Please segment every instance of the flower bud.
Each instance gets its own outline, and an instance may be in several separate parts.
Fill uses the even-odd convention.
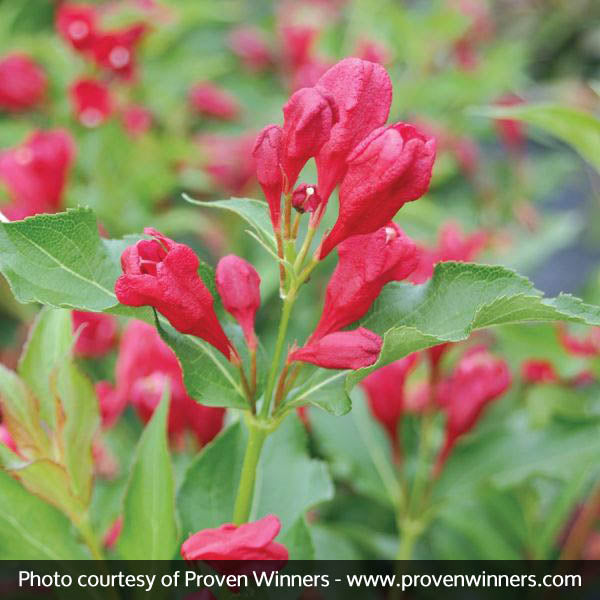
[[[102,425],[103,429],[108,429],[116,423],[126,406],[128,398],[121,393],[108,381],[100,381],[95,384],[95,389],[98,400]]]
[[[435,140],[424,135],[411,125],[398,123],[392,126],[379,128],[370,133],[352,152],[347,158],[347,171],[340,187],[339,202],[340,206],[338,218],[332,230],[324,240],[321,251],[321,258],[327,256],[335,246],[352,235],[372,233],[390,221],[405,203],[419,198],[426,192],[429,185],[435,154]]]
[[[85,51],[89,49],[93,43],[96,32],[96,12],[93,6],[85,4],[73,4],[68,2],[64,2],[59,5],[56,15],[56,27],[61,37],[65,40],[75,49],[79,51]]]
[[[259,29],[247,26],[241,26],[232,31],[229,36],[229,43],[233,51],[241,60],[247,69],[254,72],[263,71],[274,63],[272,52]]]
[[[354,330],[331,333],[292,352],[289,357],[289,361],[297,361],[310,363],[327,369],[358,369],[369,366],[376,362],[383,343],[381,337],[371,331],[364,328]]]
[[[302,214],[306,212],[314,213],[321,204],[322,202],[316,186],[303,183],[295,189],[292,195],[292,205],[296,211]]]
[[[224,307],[238,322],[242,328],[247,343],[250,348],[255,348],[257,343],[254,327],[255,316],[260,304],[260,277],[252,265],[245,260],[234,255],[228,255],[219,261],[216,271],[216,286]]]
[[[0,422],[0,444],[5,446],[14,453],[18,453],[18,449],[14,440],[6,426]]]
[[[75,352],[78,356],[89,357],[97,357],[102,356],[109,352],[115,344],[117,333],[117,321],[115,317],[109,314],[79,311],[72,311],[72,315],[73,331],[78,334],[77,340],[75,346]]]
[[[256,173],[258,181],[262,188],[269,206],[272,224],[275,231],[280,231],[281,213],[281,195],[283,188],[283,178],[281,168],[281,160],[283,129],[277,125],[268,125],[261,131],[256,140],[252,153],[256,163]]]
[[[339,261],[327,286],[324,307],[320,321],[310,339],[315,340],[329,333],[339,330],[364,316],[385,285],[391,281],[399,281],[405,279],[418,264],[419,257],[416,245],[396,224],[391,222],[373,233],[350,237],[338,247]]]
[[[308,160],[319,152],[324,143],[328,140],[334,117],[330,101],[315,88],[303,88],[294,93],[283,107],[284,119],[281,162],[286,178],[286,190],[292,190],[300,172]]]
[[[322,75],[315,86],[322,95],[333,102],[334,121],[328,141],[324,144],[316,157],[319,189],[325,204],[338,182],[342,180],[347,169],[346,160],[356,145],[372,131],[385,123],[388,117],[392,99],[392,86],[388,74],[381,65],[355,58],[346,58],[335,65]]]
[[[244,569],[244,565],[236,561],[280,561],[284,564],[288,557],[288,551],[283,545],[274,541],[280,530],[281,526],[279,519],[273,515],[269,515],[259,520],[238,526],[231,524],[224,524],[217,528],[201,530],[188,538],[181,547],[181,554],[185,561],[193,561],[202,560],[221,573],[235,573]]]
[[[0,60],[0,110],[13,111],[22,111],[31,108],[41,100],[45,92],[47,83],[46,77],[42,69],[26,55],[14,53],[6,56]]]
[[[119,302],[128,306],[152,306],[159,312],[165,316],[174,328],[182,333],[194,335],[206,341],[222,352],[227,358],[231,357],[232,347],[223,330],[214,311],[212,295],[198,274],[199,261],[192,249],[185,245],[176,243],[152,228],[145,228],[145,233],[152,236],[154,240],[142,240],[124,250],[121,259],[123,274],[116,280],[115,291]]]
[[[229,93],[217,86],[211,83],[199,83],[192,87],[189,94],[189,102],[193,109],[203,116],[212,117],[223,120],[228,121],[234,120],[240,113],[240,106],[235,98]]]
[[[125,129],[130,136],[135,137],[144,134],[152,127],[153,117],[149,109],[142,105],[134,105],[127,106],[122,112],[122,122]]]
[[[521,152],[525,144],[525,125],[520,121],[515,119],[505,118],[503,119],[495,119],[495,124],[498,134],[508,151],[513,152]],[[509,93],[498,99],[496,103],[498,106],[509,107],[516,106],[524,104],[524,100],[515,94]]]
[[[559,378],[553,366],[549,361],[531,359],[522,363],[521,368],[521,375],[523,380],[528,383],[555,383],[559,381]]]
[[[110,115],[113,109],[113,105],[110,93],[108,87],[101,82],[91,79],[80,79],[73,84],[69,89],[69,93],[75,114],[79,120],[84,126],[92,128],[97,126],[104,122]]]

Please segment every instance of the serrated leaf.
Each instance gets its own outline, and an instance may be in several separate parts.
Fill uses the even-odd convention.
[[[360,324],[383,336],[384,344],[378,361],[371,367],[358,370],[347,376],[348,390],[374,370],[409,354],[446,341],[458,342],[466,339],[472,331],[497,325],[532,322],[570,321],[600,326],[600,307],[589,305],[569,295],[560,295],[555,298],[544,298],[527,279],[503,267],[466,263],[446,262],[437,264],[432,280],[422,285],[395,283],[387,285]]]
[[[570,107],[543,103],[545,104],[529,104],[501,107],[489,107],[472,109],[471,113],[489,117],[520,120],[541,128],[570,145],[585,159],[600,172],[600,120],[592,114]]]
[[[90,209],[78,208],[55,214],[43,214],[10,223],[0,223],[0,270],[6,277],[16,298],[22,303],[37,302],[55,307],[74,308],[100,312],[117,304],[113,284],[120,273],[119,263],[115,262],[99,237],[96,218]]]
[[[16,481],[6,473],[0,470],[0,560],[80,560],[90,558],[77,541],[69,520],[59,511],[28,492]]]
[[[123,528],[118,541],[118,552],[124,560],[169,560],[173,558],[178,541],[175,514],[175,485],[167,438],[167,420],[169,407],[168,390],[166,390],[160,403],[143,433],[138,444],[124,504],[123,519]]]

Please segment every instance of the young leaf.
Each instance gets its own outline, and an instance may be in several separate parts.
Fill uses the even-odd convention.
[[[132,467],[131,477],[124,502],[123,527],[118,543],[118,550],[122,558],[129,560],[170,560],[175,553],[177,542],[177,527],[175,517],[175,497],[174,480],[168,446],[167,433],[167,424],[169,405],[167,389],[140,439]]]

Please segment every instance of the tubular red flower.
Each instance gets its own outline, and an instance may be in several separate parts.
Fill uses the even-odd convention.
[[[189,92],[189,102],[193,109],[202,115],[228,121],[236,119],[240,115],[241,108],[236,99],[228,92],[214,84],[207,82],[194,85]]]
[[[391,281],[400,281],[406,278],[418,264],[419,256],[415,243],[395,224],[391,222],[373,233],[350,237],[338,247],[339,260],[327,286],[325,301],[321,318],[310,339],[314,340],[348,325],[364,316],[385,285]]]
[[[531,383],[555,383],[559,381],[559,378],[552,364],[546,360],[541,360],[531,359],[522,363],[521,368],[521,375],[524,381]]]
[[[116,342],[117,330],[117,321],[115,317],[107,314],[81,311],[72,311],[73,331],[79,334],[75,345],[75,353],[80,356],[87,357],[96,357],[103,356],[113,348]]]
[[[216,286],[224,307],[238,322],[242,328],[247,343],[250,348],[255,348],[257,343],[254,327],[255,316],[260,306],[260,277],[253,266],[248,262],[234,255],[228,255],[219,261],[216,271]]]
[[[142,23],[138,23],[124,29],[100,33],[94,36],[90,49],[97,64],[121,77],[126,80],[131,80],[135,73],[135,48],[147,31],[147,26]]]
[[[495,357],[484,349],[476,348],[465,354],[449,377],[441,381],[436,392],[436,399],[447,414],[445,440],[437,459],[436,471],[439,472],[455,445],[458,439],[473,428],[485,408],[489,403],[498,398],[511,386],[511,376],[508,366],[504,360]]]
[[[352,152],[347,159],[347,171],[340,187],[339,201],[340,205],[338,218],[332,230],[324,240],[321,251],[321,258],[327,256],[336,245],[353,235],[371,233],[389,222],[403,205],[420,197],[426,192],[429,185],[435,154],[435,140],[423,134],[414,127],[403,122],[387,127],[382,127],[371,132]]]
[[[279,519],[271,514],[259,520],[238,526],[231,524],[225,524],[217,528],[202,530],[189,537],[183,544],[181,548],[181,555],[187,561],[204,561],[221,573],[230,573],[243,572],[244,564],[236,561],[277,561],[281,563],[278,568],[282,567],[288,559],[288,550],[281,544],[274,541],[280,530],[281,526]]]
[[[69,94],[77,117],[82,124],[87,127],[95,127],[101,124],[109,117],[113,110],[113,104],[110,92],[107,86],[100,82],[92,79],[79,79],[69,88]]]
[[[27,55],[14,53],[0,59],[0,110],[15,112],[26,110],[36,105],[43,98],[47,85],[47,81],[44,71]]]
[[[10,219],[18,219],[44,212],[56,212],[61,206],[62,196],[69,168],[73,160],[75,152],[73,140],[67,132],[62,130],[36,131],[19,147],[0,152],[0,181],[7,186],[13,203],[2,207],[3,213]]]
[[[252,153],[256,163],[256,174],[269,206],[272,224],[275,231],[279,231],[281,224],[281,194],[283,190],[283,178],[281,168],[283,129],[277,125],[268,125],[261,131],[256,140]]]
[[[371,411],[374,417],[385,429],[394,445],[398,445],[398,426],[401,418],[405,411],[405,380],[419,362],[419,353],[415,353],[376,370],[361,382],[365,390]]]
[[[95,384],[95,389],[98,400],[102,425],[103,429],[108,429],[116,423],[126,406],[127,402],[127,397],[118,391],[109,381],[100,381]]]
[[[322,203],[322,200],[315,185],[311,185],[303,183],[295,189],[292,195],[292,205],[295,210],[301,214],[306,212],[313,213],[317,210]]]
[[[75,49],[79,51],[86,51],[90,49],[95,39],[97,18],[95,8],[90,5],[76,4],[65,2],[60,4],[56,14],[55,26],[60,36],[64,39]]]
[[[289,356],[289,362],[297,361],[310,363],[327,369],[357,369],[369,366],[375,363],[379,355],[383,343],[381,337],[371,331],[364,328],[359,328],[355,330],[330,333],[292,352]]]
[[[130,306],[152,306],[167,318],[173,327],[182,333],[194,335],[210,343],[227,357],[231,357],[232,347],[223,330],[214,311],[212,295],[198,274],[199,261],[192,249],[185,245],[176,243],[152,228],[147,228],[143,231],[155,239],[143,240],[125,249],[121,258],[123,273],[117,280],[114,290],[120,303]]]
[[[388,117],[392,98],[392,86],[388,74],[381,65],[355,58],[348,58],[339,62],[322,75],[315,86],[320,93],[333,101],[335,123],[331,130],[331,135],[316,157],[319,189],[325,204],[338,182],[342,180],[347,168],[346,159],[358,143],[372,131],[385,123]]]

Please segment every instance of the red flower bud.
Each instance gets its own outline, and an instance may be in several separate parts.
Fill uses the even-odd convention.
[[[31,108],[41,100],[45,92],[47,82],[46,77],[42,69],[25,54],[10,54],[0,60],[0,110],[13,111],[21,111]]]
[[[75,346],[75,353],[80,356],[87,357],[97,357],[102,356],[109,352],[115,344],[117,332],[117,321],[115,317],[108,314],[79,311],[72,311],[73,332],[78,333],[77,340]]]
[[[96,13],[94,7],[90,5],[76,4],[66,2],[60,4],[56,14],[56,27],[61,37],[67,41],[75,50],[84,51],[90,49],[94,41],[96,32]]]
[[[121,30],[107,32],[96,35],[92,41],[91,49],[94,59],[98,65],[106,69],[127,80],[131,80],[135,72],[135,48],[148,29],[145,24],[139,23]]]
[[[355,51],[355,55],[360,59],[376,63],[383,65],[390,62],[390,52],[388,48],[382,44],[373,40],[363,39],[358,44]]]
[[[314,213],[321,204],[322,200],[315,185],[311,185],[303,183],[295,189],[292,195],[292,205],[296,211],[302,214],[306,212]]]
[[[331,333],[292,352],[289,356],[289,361],[297,361],[310,363],[324,368],[335,369],[357,369],[369,366],[376,362],[383,343],[381,337],[371,331],[364,328],[359,328],[355,330]]]
[[[152,228],[146,228],[144,233],[153,236],[154,240],[142,240],[124,250],[121,261],[124,274],[119,277],[115,285],[115,292],[120,303],[130,306],[152,306],[167,318],[173,327],[182,333],[194,335],[206,341],[222,352],[229,359],[231,355],[232,347],[223,330],[214,311],[212,295],[198,274],[199,261],[192,249],[185,245],[176,243]]]
[[[321,251],[321,258],[327,256],[335,246],[350,236],[373,232],[389,222],[403,205],[420,197],[426,192],[429,185],[435,154],[435,140],[426,136],[410,125],[399,123],[394,125],[377,129],[367,136],[352,152],[347,159],[347,171],[340,188],[339,200],[340,206],[338,218],[332,230],[324,240]]]
[[[281,39],[281,44],[283,48],[284,60],[288,69],[294,72],[310,60],[311,48],[319,33],[318,29],[309,25],[291,24],[280,26],[279,31]]]
[[[189,101],[192,108],[202,115],[228,121],[234,120],[240,113],[240,106],[236,99],[226,91],[216,85],[208,83],[199,83],[192,87],[189,93]]]
[[[405,279],[417,265],[419,260],[417,248],[413,241],[405,235],[397,225],[391,222],[374,233],[350,237],[338,247],[339,261],[327,286],[325,301],[321,319],[310,339],[314,340],[348,325],[364,316],[385,285],[391,281],[399,281]]]
[[[244,565],[236,561],[277,561],[282,563],[278,568],[282,567],[288,559],[288,551],[283,545],[274,541],[279,532],[281,527],[279,519],[271,514],[259,520],[238,526],[231,524],[225,524],[217,528],[199,531],[187,539],[181,547],[181,555],[187,561],[202,560],[221,573],[238,573],[244,571]]]
[[[524,362],[521,366],[521,373],[523,380],[529,383],[555,383],[559,381],[559,378],[553,366],[549,361],[531,359]]]
[[[362,385],[365,390],[371,411],[374,417],[384,428],[395,446],[398,442],[398,426],[405,409],[405,380],[418,363],[419,359],[419,353],[414,353],[406,357],[376,370],[362,381]]]
[[[283,107],[284,119],[281,164],[287,179],[285,185],[287,190],[291,190],[295,184],[300,172],[308,160],[317,154],[329,137],[334,118],[331,102],[315,88],[303,88],[294,93]]]
[[[473,428],[484,409],[488,404],[502,395],[509,387],[511,383],[511,375],[506,362],[491,355],[485,349],[477,348],[465,354],[448,378],[440,382],[436,394],[437,401],[445,410],[447,418],[445,440],[437,459],[436,471],[439,472],[455,445],[458,439]]]
[[[102,426],[104,429],[108,429],[116,423],[126,406],[127,402],[127,397],[121,393],[108,381],[100,381],[95,384],[95,389],[99,404]]]
[[[229,42],[233,51],[241,60],[248,70],[253,71],[261,71],[267,68],[274,62],[271,50],[266,42],[262,33],[259,29],[253,27],[241,26],[232,31],[229,36]]]
[[[525,126],[521,121],[513,119],[495,119],[495,123],[496,129],[500,138],[508,150],[512,152],[520,152],[523,148],[525,144]],[[515,94],[510,93],[501,97],[496,103],[499,106],[509,107],[524,104],[524,100]]]
[[[243,259],[233,255],[228,255],[219,261],[216,271],[216,286],[224,307],[238,322],[242,328],[247,343],[250,348],[255,348],[257,342],[254,327],[255,316],[260,304],[260,277],[252,265]]]
[[[4,424],[0,424],[0,444],[2,444],[15,453],[18,453],[17,447],[15,442],[13,438],[8,430]]]
[[[34,132],[21,146],[0,152],[0,181],[7,186],[13,203],[2,207],[3,213],[10,219],[17,219],[43,212],[55,212],[61,207],[62,193],[66,182],[68,170],[74,157],[74,145],[71,136],[63,130]]]
[[[151,128],[153,119],[152,114],[147,108],[141,105],[130,105],[122,111],[122,122],[127,133],[133,137],[144,134],[146,132]]]
[[[559,339],[564,349],[570,354],[575,356],[592,357],[600,355],[600,327],[593,327],[585,337],[579,337],[570,333],[565,326],[560,325],[558,329],[559,335]]]
[[[346,159],[358,143],[374,129],[382,126],[388,118],[392,95],[392,86],[388,74],[381,65],[355,58],[346,58],[332,67],[320,78],[315,87],[324,96],[332,100],[334,105],[334,124],[328,141],[324,144],[316,158],[319,190],[325,203],[338,183],[342,180],[347,168]]]
[[[77,81],[70,87],[69,92],[76,116],[83,125],[90,128],[98,126],[106,120],[111,114],[113,109],[113,105],[110,92],[107,86],[100,82],[92,79],[82,79]]]
[[[281,161],[283,130],[279,125],[268,125],[261,132],[257,138],[252,153],[256,163],[256,174],[269,206],[272,224],[275,231],[280,231],[281,213],[281,195],[283,188],[283,179],[281,169]]]
[[[103,544],[106,549],[111,549],[115,547],[122,530],[123,522],[123,517],[120,516],[115,520],[105,534],[103,540]]]

